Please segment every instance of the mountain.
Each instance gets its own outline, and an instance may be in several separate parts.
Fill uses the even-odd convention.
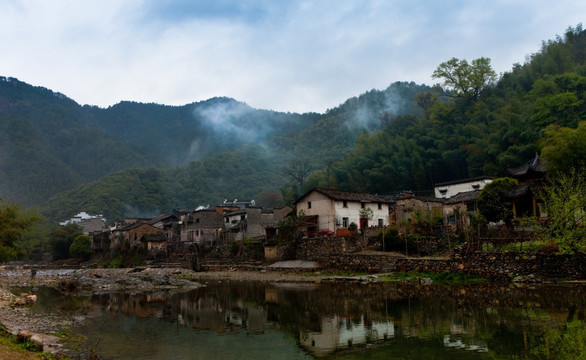
[[[417,94],[430,88],[412,83],[394,83],[384,90],[372,90],[322,114],[313,113],[297,114],[255,109],[231,98],[215,98],[182,106],[122,102],[106,109],[93,106],[82,106],[62,94],[21,82],[13,78],[0,77],[0,198],[26,205],[39,205],[50,219],[66,217],[81,210],[103,213],[111,219],[137,214],[151,214],[179,207],[193,207],[203,203],[217,204],[227,197],[253,198],[262,193],[278,192],[291,181],[283,175],[283,168],[292,159],[304,158],[315,170],[351,152],[358,134],[378,131],[390,117],[421,112],[412,100]]]
[[[540,51],[529,56],[525,64],[515,64],[510,72],[503,73],[495,84],[486,84],[479,96],[471,97],[460,94],[454,89],[432,91],[418,95],[416,100],[424,110],[421,116],[397,116],[380,131],[359,138],[353,151],[340,160],[315,173],[308,181],[309,186],[329,187],[338,189],[386,194],[402,190],[411,190],[423,194],[430,193],[436,183],[484,175],[505,177],[507,168],[519,166],[541,152],[551,140],[551,134],[572,134],[586,119],[586,32],[579,26],[567,30],[563,37],[544,42]],[[572,144],[570,135],[560,139],[555,142],[566,142],[570,157],[585,146],[578,143]]]

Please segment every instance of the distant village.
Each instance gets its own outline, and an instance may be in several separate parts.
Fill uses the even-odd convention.
[[[426,214],[440,220],[444,227],[460,223],[469,224],[471,214],[477,214],[476,199],[485,185],[495,178],[484,176],[436,184],[433,197],[421,197],[407,191],[391,196],[317,188],[312,189],[298,198],[295,203],[295,213],[291,207],[265,208],[255,206],[254,200],[248,201],[226,200],[214,207],[202,207],[192,210],[175,210],[170,214],[161,214],[152,218],[128,218],[106,226],[106,219],[100,215],[92,215],[82,212],[60,224],[76,223],[83,227],[83,233],[91,236],[93,254],[112,254],[125,248],[142,248],[148,259],[163,259],[174,253],[190,251],[202,252],[203,247],[229,245],[235,242],[256,242],[261,243],[273,240],[278,234],[279,223],[291,216],[296,216],[304,220],[298,224],[299,237],[342,237],[384,227],[417,222],[417,214]],[[545,215],[542,205],[534,193],[534,187],[539,185],[545,174],[545,164],[538,155],[520,167],[508,170],[509,176],[516,178],[520,184],[510,194],[514,219],[529,215],[537,217]]]

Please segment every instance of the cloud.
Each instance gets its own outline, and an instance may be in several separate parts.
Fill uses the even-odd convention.
[[[237,0],[177,1],[56,0],[49,2],[29,0],[0,2],[0,46],[3,50],[0,65],[3,76],[10,76],[63,93],[81,103],[108,106],[124,100],[180,105],[219,96],[229,96],[258,108],[300,112],[311,111],[322,112],[372,88],[383,89],[396,80],[432,84],[430,75],[438,64],[452,57],[472,59],[482,56],[490,57],[497,72],[509,71],[514,63],[524,61],[525,56],[540,49],[541,41],[551,39],[580,22],[586,8],[582,2],[560,0],[555,7],[546,1],[414,1],[352,1],[348,0],[300,1]]]

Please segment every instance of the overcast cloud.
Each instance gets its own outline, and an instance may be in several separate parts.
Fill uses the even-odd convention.
[[[125,100],[173,105],[181,105],[218,96],[232,97],[257,108],[296,112],[322,112],[370,89],[383,89],[395,81],[410,81],[432,85],[431,73],[440,63],[454,57],[470,60],[483,56],[491,58],[494,69],[499,73],[510,70],[514,63],[524,63],[526,56],[539,51],[542,41],[551,39],[582,22],[586,11],[586,2],[560,0],[464,1],[395,1],[325,0],[321,1],[233,0],[188,1],[140,0],[5,0],[0,3],[0,75],[14,77],[33,85],[42,86],[63,93],[79,103],[106,107]]]

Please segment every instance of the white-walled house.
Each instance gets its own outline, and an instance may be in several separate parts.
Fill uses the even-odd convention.
[[[436,184],[434,188],[434,194],[436,198],[448,199],[460,193],[468,192],[473,191],[480,190],[487,184],[493,181],[494,177],[483,176],[480,177],[464,179],[441,183]]]
[[[296,202],[297,213],[299,217],[303,213],[312,225],[307,227],[308,232],[315,233],[328,230],[334,232],[338,229],[348,228],[351,223],[355,223],[360,229],[366,228],[370,226],[385,226],[389,225],[389,201],[375,195],[365,193],[349,192],[328,189],[314,188],[299,198]],[[370,212],[370,216],[365,215]]]

